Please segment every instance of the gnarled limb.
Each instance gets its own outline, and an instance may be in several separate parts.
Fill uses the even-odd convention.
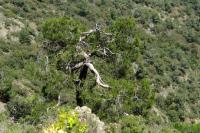
[[[109,37],[112,37],[112,34],[110,33],[106,33],[102,31],[98,24],[96,24],[95,28],[81,34],[81,38],[80,36],[79,41],[76,47],[76,52],[83,57],[84,57],[84,60],[83,60],[78,63],[74,65],[71,65],[70,62],[66,68],[67,69],[71,71],[80,70],[79,81],[86,79],[87,73],[88,68],[92,73],[94,73],[96,79],[96,83],[100,86],[105,88],[109,88],[109,85],[108,85],[103,82],[99,73],[95,68],[93,64],[90,62],[92,62],[91,59],[92,56],[105,57],[110,57],[108,56],[116,54],[114,53],[108,48],[102,45],[99,45],[95,48],[97,48],[97,50],[90,52],[88,52],[84,51],[84,47],[82,46],[89,46],[89,44],[85,41],[88,36],[94,33],[101,34],[103,34]]]
[[[87,69],[90,69],[91,72],[95,74],[96,79],[96,83],[102,87],[107,88],[109,88],[109,85],[105,84],[102,80],[100,75],[98,71],[97,71],[92,63],[87,63],[81,62],[75,65],[75,66],[70,69],[73,70],[74,70],[82,68],[81,72],[80,70],[80,74],[79,79],[81,80],[86,79],[87,72]],[[84,70],[86,70],[86,71],[82,71]],[[84,68],[85,66],[85,69],[83,69]]]
[[[81,62],[77,64],[71,68],[69,69],[72,71],[79,69],[84,65],[84,62]]]
[[[103,82],[101,78],[99,73],[98,72],[94,67],[93,64],[89,63],[85,63],[85,64],[95,75],[96,79],[96,83],[101,86],[105,88],[109,88],[109,85],[108,85],[104,83]]]

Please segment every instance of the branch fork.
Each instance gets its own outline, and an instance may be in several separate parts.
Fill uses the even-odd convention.
[[[99,45],[97,50],[90,53],[85,52],[82,47],[82,46],[86,46],[89,47],[89,43],[88,43],[84,40],[93,33],[102,33],[107,36],[112,36],[112,34],[111,33],[107,33],[103,32],[98,24],[96,24],[95,28],[88,31],[81,34],[82,35],[79,39],[79,42],[77,43],[76,50],[78,53],[80,55],[85,59],[74,65],[71,65],[69,62],[66,68],[68,70],[72,71],[72,72],[76,70],[80,70],[79,80],[81,81],[86,79],[88,69],[93,73],[94,73],[96,80],[97,85],[98,85],[105,88],[109,88],[109,85],[105,84],[102,79],[99,73],[92,63],[90,62],[92,62],[90,57],[94,56],[97,51],[101,53],[104,57],[106,56],[108,57],[110,55],[114,55],[114,53],[108,48],[104,46]]]

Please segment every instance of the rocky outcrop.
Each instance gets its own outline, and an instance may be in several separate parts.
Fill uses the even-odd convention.
[[[106,127],[104,123],[104,122],[101,121],[96,115],[92,113],[91,109],[85,106],[81,107],[76,107],[75,109],[76,113],[77,111],[79,115],[79,119],[82,121],[88,122],[87,123],[89,127],[88,128],[88,133],[105,133]]]

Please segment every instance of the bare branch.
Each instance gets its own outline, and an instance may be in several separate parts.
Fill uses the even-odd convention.
[[[85,63],[85,64],[95,75],[96,79],[96,83],[101,86],[105,88],[109,88],[109,85],[108,85],[104,83],[103,82],[98,72],[94,67],[93,64],[89,63]]]
[[[59,94],[58,99],[58,101],[56,106],[60,106],[61,104],[61,98]]]
[[[92,29],[87,32],[83,32],[82,34],[84,35],[88,35],[92,33],[96,32],[96,29]]]
[[[110,54],[114,55],[116,53],[113,53],[110,49],[105,47],[104,49],[108,51]]]
[[[71,68],[69,68],[73,71],[76,70],[80,68],[84,65],[84,62],[81,62],[77,64]]]
[[[104,56],[102,57],[108,56],[116,54],[114,53],[108,48],[103,46],[104,45],[98,45],[97,48],[96,46],[97,50],[88,53],[85,51],[84,50],[82,46],[89,46],[89,44],[85,41],[88,36],[94,33],[103,34],[109,37],[106,39],[111,39],[112,35],[111,33],[107,33],[101,30],[100,26],[97,23],[95,27],[95,28],[92,29],[86,32],[84,32],[82,33],[78,43],[76,47],[76,52],[80,55],[84,57],[84,60],[83,60],[78,63],[74,65],[69,65],[72,63],[68,63],[68,66],[66,68],[67,70],[76,71],[74,70],[79,70],[80,72],[79,81],[81,81],[85,79],[87,75],[87,69],[90,69],[91,72],[95,74],[96,79],[96,83],[100,86],[104,87],[105,88],[109,88],[109,85],[108,85],[103,82],[99,73],[95,68],[91,62],[90,57],[95,56],[99,56],[99,54],[98,53],[102,54],[100,56]]]

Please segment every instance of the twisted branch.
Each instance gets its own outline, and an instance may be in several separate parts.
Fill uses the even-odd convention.
[[[109,85],[108,85],[103,82],[99,73],[92,63],[90,62],[92,62],[90,58],[91,57],[96,55],[96,52],[100,52],[103,56],[107,56],[115,54],[110,50],[110,49],[106,47],[98,46],[98,50],[94,51],[90,53],[85,52],[82,48],[81,46],[89,46],[89,45],[85,40],[88,36],[94,33],[102,33],[107,36],[112,36],[112,34],[110,33],[106,33],[102,31],[98,24],[96,24],[95,28],[81,34],[82,35],[79,39],[79,41],[76,47],[76,52],[77,50],[78,54],[84,57],[84,61],[82,61],[72,66],[70,66],[70,62],[66,68],[67,69],[71,71],[80,70],[80,74],[79,79],[80,81],[85,79],[87,75],[87,69],[88,69],[93,73],[94,73],[96,79],[96,83],[100,86],[104,87],[105,88],[109,88]]]

